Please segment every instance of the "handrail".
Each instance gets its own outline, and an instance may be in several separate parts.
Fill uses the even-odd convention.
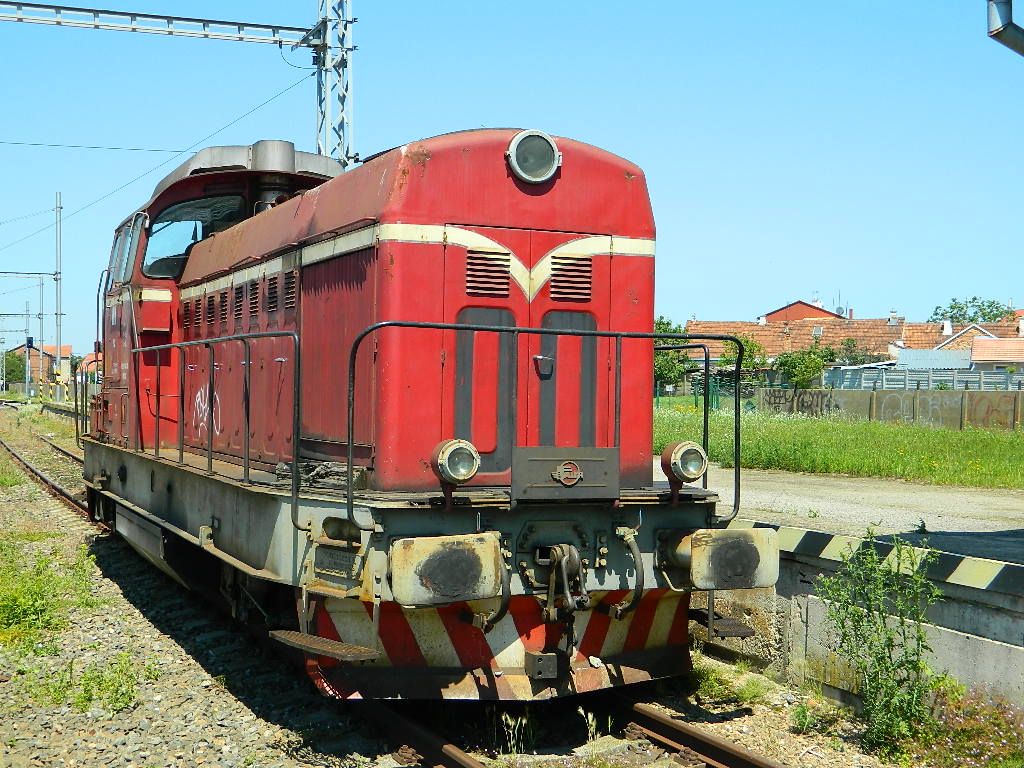
[[[704,354],[703,362],[704,370],[703,424],[702,446],[706,456],[709,450],[709,416],[710,410],[708,392],[708,385],[710,377],[710,365],[709,346],[705,344],[696,344],[666,345],[654,345],[654,351],[679,351],[691,349],[701,349]],[[702,485],[704,489],[708,488],[707,470],[702,476]],[[735,462],[738,467],[739,458],[738,453],[735,458]]]
[[[716,334],[677,334],[564,329],[549,329],[529,327],[391,320],[375,323],[363,329],[354,339],[350,347],[348,366],[346,498],[348,521],[361,530],[373,530],[373,525],[358,522],[354,515],[354,441],[356,366],[358,351],[365,338],[384,327],[504,333],[512,334],[512,346],[518,355],[518,334],[545,336],[595,337],[615,339],[616,348],[615,391],[615,445],[620,445],[621,417],[622,339],[661,339],[681,341],[703,340],[708,341],[728,341],[737,344],[737,354],[734,370],[737,395],[740,390],[740,374],[744,352],[743,342],[737,336]],[[735,446],[733,510],[729,516],[718,520],[727,522],[735,518],[739,511],[740,497],[739,461],[740,455],[740,408],[738,395],[734,400]],[[517,357],[512,379],[513,411],[513,424],[518,423],[518,403],[515,397],[519,367]],[[512,440],[515,440],[516,429],[512,429]]]
[[[179,350],[181,354],[179,367],[178,450],[177,464],[184,464],[184,390],[185,348],[202,346],[208,350],[208,376],[207,443],[206,448],[207,472],[214,475],[213,464],[214,369],[215,359],[213,345],[222,343],[241,342],[244,348],[244,372],[243,392],[244,434],[243,483],[250,483],[249,437],[251,414],[250,383],[251,343],[252,339],[275,338],[288,338],[292,340],[293,352],[293,386],[294,390],[292,420],[293,453],[291,471],[291,521],[294,528],[300,531],[311,531],[311,526],[300,526],[298,520],[300,476],[299,461],[301,418],[301,353],[299,335],[294,331],[268,331],[239,334],[215,338],[132,348],[133,361],[139,353],[155,352],[157,365],[157,396],[156,400],[155,455],[159,457],[160,391],[160,353],[165,350]],[[138,446],[141,451],[145,446]]]

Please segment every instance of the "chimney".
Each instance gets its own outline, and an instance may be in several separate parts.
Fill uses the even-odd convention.
[[[848,317],[849,321],[854,319],[854,312],[852,307],[848,308]]]
[[[1024,316],[1018,317],[1018,337],[1024,337]]]
[[[757,317],[757,324],[763,326],[767,324],[767,319],[765,315],[764,315]]]
[[[953,333],[951,320],[947,318],[942,321],[942,327],[941,334],[944,336],[952,336]]]
[[[897,312],[894,308],[890,313],[887,324],[890,326],[895,326],[899,324],[899,317]]]

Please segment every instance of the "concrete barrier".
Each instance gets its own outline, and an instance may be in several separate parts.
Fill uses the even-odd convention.
[[[796,684],[818,683],[834,698],[854,704],[855,681],[847,666],[828,649],[825,603],[815,595],[816,578],[837,572],[843,553],[867,544],[864,539],[736,519],[731,526],[777,528],[782,550],[780,577],[775,589],[715,593],[716,610],[752,624],[759,634],[742,640],[709,640],[699,627],[693,634],[729,653],[751,657]],[[927,632],[933,653],[928,663],[938,672],[946,672],[965,684],[982,686],[1019,702],[1024,701],[1024,565],[941,552],[927,573],[943,592],[943,599],[928,611]],[[873,546],[891,549],[891,544],[876,542]],[[694,607],[702,607],[695,594]]]
[[[759,388],[755,392],[759,409],[772,412],[793,413],[815,416],[842,414],[861,419],[921,424],[960,430],[966,426],[985,428],[1012,429],[1021,427],[1024,408],[1024,392],[909,390],[803,390]]]

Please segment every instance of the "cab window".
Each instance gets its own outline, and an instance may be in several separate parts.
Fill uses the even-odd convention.
[[[234,195],[225,195],[199,199],[175,204],[163,210],[152,222],[149,228],[149,237],[142,269],[144,275],[151,278],[178,278],[183,271],[190,246],[241,221],[247,215],[244,197]]]
[[[117,278],[115,276],[120,275],[123,270],[124,249],[126,237],[126,231],[127,227],[124,227],[117,231],[114,242],[112,246],[107,277],[106,290],[110,289]]]

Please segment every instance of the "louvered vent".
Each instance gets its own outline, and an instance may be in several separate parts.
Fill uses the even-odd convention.
[[[287,309],[295,309],[297,301],[297,284],[296,273],[292,271],[284,273],[284,307]]]
[[[194,304],[193,317],[193,325],[197,327],[201,324],[202,318],[202,298],[195,300]]]
[[[592,276],[592,261],[590,257],[575,257],[554,255],[552,260],[551,287],[550,291],[552,300],[565,301],[587,301],[591,300]]]
[[[234,294],[233,315],[236,320],[241,320],[243,312],[244,285],[236,285],[234,288]]]
[[[191,303],[188,301],[183,301],[182,304],[182,327],[188,327],[191,322]]]
[[[498,297],[508,297],[510,280],[510,255],[506,253],[476,252],[470,250],[467,254],[466,279],[466,291],[467,295]]]
[[[211,325],[214,322],[215,308],[215,298],[212,294],[207,297],[206,310],[206,322]]]
[[[267,278],[266,308],[268,312],[272,312],[278,310],[278,279],[277,275]]]
[[[249,286],[249,312],[250,316],[257,316],[259,312],[259,281],[250,281]]]
[[[228,303],[228,292],[225,290],[220,292],[219,299],[219,319],[222,324],[226,324],[228,317],[229,310]]]

